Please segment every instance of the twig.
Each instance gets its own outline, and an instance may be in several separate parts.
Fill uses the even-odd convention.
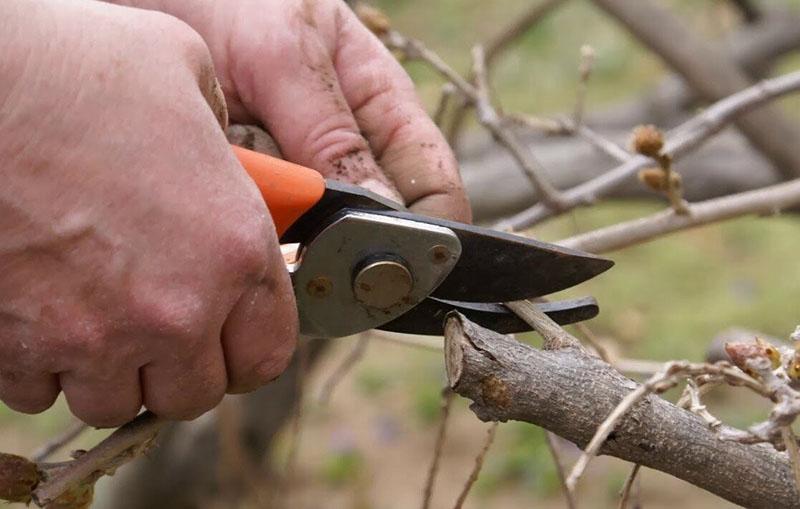
[[[89,427],[86,424],[78,420],[74,420],[65,431],[44,444],[35,451],[31,456],[31,461],[38,463],[45,461],[49,457],[63,447],[75,439]]]
[[[552,432],[545,430],[546,443],[552,457],[556,470],[566,501],[567,509],[576,509],[577,507],[574,491],[569,488],[566,484],[566,478],[564,466],[558,444],[556,443],[557,437]]]
[[[44,506],[68,490],[84,483],[92,482],[101,476],[112,473],[118,467],[147,450],[158,431],[167,422],[148,412],[144,412],[132,421],[119,428],[96,446],[71,461],[67,462],[47,473],[46,479],[37,486],[33,493],[34,501],[40,506]]]
[[[493,422],[488,429],[487,436],[482,448],[475,460],[474,466],[454,506],[454,509],[461,509],[471,489],[478,477],[482,468],[485,458],[494,440],[499,423],[497,422]]]
[[[789,182],[692,204],[688,215],[679,215],[670,209],[644,217],[603,228],[568,238],[557,243],[563,246],[595,253],[602,253],[619,249],[651,240],[669,233],[750,214],[773,214],[800,204],[800,179]]]
[[[435,110],[432,116],[433,121],[438,127],[442,127],[445,115],[456,91],[455,86],[449,82],[442,85],[439,101]]]
[[[391,333],[382,331],[375,330],[371,332],[373,338],[409,347],[427,350],[430,351],[441,352],[443,348],[442,340],[438,339],[408,335]]]
[[[723,129],[731,120],[744,113],[777,98],[800,90],[800,70],[761,82],[717,102],[699,114],[672,131],[667,137],[664,152],[676,161],[698,147],[709,138]],[[560,193],[566,204],[566,210],[593,202],[617,188],[642,169],[654,165],[651,158],[639,155],[632,157],[620,165],[597,177],[571,189]],[[554,211],[545,203],[538,203],[528,209],[497,223],[494,227],[504,230],[518,230],[529,227],[554,215]]]
[[[504,27],[494,36],[485,43],[487,72],[490,72],[493,65],[504,51],[521,36],[529,31],[557,7],[564,4],[567,0],[543,0],[542,2],[531,5],[528,10],[518,16],[513,16],[510,24]],[[448,142],[455,148],[464,125],[464,121],[467,110],[474,104],[465,96],[458,106],[454,114],[447,136]],[[474,69],[468,81],[474,81]]]
[[[291,483],[294,477],[295,471],[301,440],[303,419],[304,385],[308,371],[309,357],[309,340],[306,338],[301,338],[298,343],[295,353],[298,357],[298,367],[295,380],[296,390],[295,406],[294,406],[290,429],[290,442],[283,474],[283,485],[277,498],[281,501],[278,506],[286,502],[291,490]]]
[[[528,300],[522,300],[504,303],[506,306],[540,334],[544,340],[543,345],[543,349],[548,350],[555,350],[568,347],[581,349],[583,348],[579,341],[567,332],[549,317]]]
[[[585,110],[586,95],[588,90],[588,84],[593,68],[595,56],[595,52],[592,46],[586,44],[581,47],[580,52],[579,77],[578,88],[576,96],[576,102],[573,117],[573,121],[575,128],[579,128],[582,124]]]
[[[686,391],[689,397],[689,410],[702,418],[706,423],[710,429],[715,430],[721,426],[722,422],[710,413],[705,405],[703,405],[700,399],[700,391],[695,381],[691,379],[687,380]]]
[[[625,162],[634,157],[632,154],[612,141],[604,137],[592,129],[584,125],[580,125],[574,132],[593,146],[614,159],[621,163]]]
[[[476,107],[479,122],[489,131],[497,142],[508,150],[540,195],[544,203],[557,210],[561,207],[560,193],[541,174],[540,166],[534,159],[529,150],[510,132],[504,126],[501,118],[491,104],[488,93],[484,54],[481,46],[473,47],[473,69],[476,79],[476,86],[472,85],[453,69],[437,54],[423,45],[420,41],[409,38],[396,31],[392,30],[383,37],[384,44],[391,49],[401,51],[407,58],[421,60],[429,65],[447,80]]]
[[[647,382],[638,386],[635,390],[631,392],[625,397],[600,426],[569,474],[566,481],[567,489],[574,490],[578,480],[579,480],[590,460],[598,453],[600,448],[619,421],[629,409],[647,395],[653,390],[652,385],[663,382],[665,375],[663,372],[655,375]]]
[[[484,52],[482,46],[478,45],[472,49],[473,70],[475,77],[476,90],[475,105],[477,116],[480,123],[489,130],[496,141],[508,150],[510,154],[524,172],[545,203],[557,210],[561,208],[560,192],[542,174],[541,166],[534,158],[527,147],[523,144],[508,130],[504,126],[501,118],[491,103],[488,91],[488,81],[486,69]]]
[[[335,368],[323,385],[318,400],[321,405],[327,405],[335,388],[341,381],[363,357],[369,342],[369,334],[361,334],[358,338],[356,343],[345,359]]]
[[[627,509],[629,504],[634,485],[638,478],[637,476],[641,467],[641,464],[635,464],[627,477],[622,489],[620,497],[619,509]]]
[[[576,322],[575,326],[598,355],[602,359],[606,362],[616,367],[614,360],[608,350],[599,340],[588,326],[583,322]]]
[[[454,393],[448,386],[442,392],[441,416],[435,444],[433,457],[429,468],[425,486],[423,493],[422,509],[429,509],[432,498],[434,484],[437,475],[442,454],[442,451],[446,436],[447,423],[448,421]]]
[[[629,410],[649,394],[662,392],[672,387],[678,383],[681,377],[705,374],[720,374],[724,373],[728,376],[735,374],[737,381],[742,380],[742,376],[731,372],[725,362],[712,365],[688,363],[684,361],[674,361],[665,364],[661,371],[652,376],[646,381],[627,394],[599,426],[591,440],[585,448],[583,453],[576,463],[567,479],[567,486],[573,490],[589,462],[599,451],[612,431]],[[749,387],[756,387],[761,395],[768,393],[761,384],[755,383],[751,380]]]

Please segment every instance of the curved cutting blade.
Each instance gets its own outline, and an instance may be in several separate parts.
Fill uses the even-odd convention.
[[[531,331],[531,327],[503,305],[490,303],[459,302],[428,298],[409,311],[379,328],[388,331],[424,335],[443,335],[444,317],[452,310],[458,311],[474,322],[482,326],[504,334]],[[564,325],[590,319],[596,316],[599,311],[595,298],[585,297],[579,299],[550,302],[537,304],[537,307],[558,323]]]
[[[478,302],[502,302],[532,298],[545,295],[571,287],[592,278],[614,266],[612,261],[598,256],[519,236],[446,220],[397,211],[381,211],[377,214],[419,221],[451,229],[458,237],[462,246],[462,254],[453,270],[431,296],[448,300]]]

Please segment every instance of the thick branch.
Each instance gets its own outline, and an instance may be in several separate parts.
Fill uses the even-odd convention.
[[[574,348],[546,351],[538,350],[473,324],[460,315],[449,317],[446,325],[445,354],[448,379],[452,388],[459,394],[473,400],[471,408],[481,420],[519,420],[537,424],[583,447],[588,443],[603,420],[637,385],[597,358]],[[795,490],[792,469],[785,455],[765,446],[752,446],[720,441],[699,417],[655,396],[649,396],[632,408],[620,422],[603,446],[600,452],[668,473],[716,494],[732,502],[751,508],[797,508],[798,494]]]
[[[736,63],[717,48],[697,35],[691,28],[664,8],[648,0],[593,0],[596,4],[615,18],[636,36],[639,40],[662,58],[706,101],[716,101],[747,87],[750,83],[749,79]],[[736,123],[751,143],[763,153],[788,178],[800,176],[800,149],[795,141],[800,138],[800,129],[775,107],[768,107],[739,118]]]

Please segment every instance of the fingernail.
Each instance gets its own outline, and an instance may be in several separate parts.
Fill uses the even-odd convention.
[[[397,190],[378,179],[370,178],[359,183],[358,185],[370,191],[389,199],[401,204],[405,204],[403,198]]]

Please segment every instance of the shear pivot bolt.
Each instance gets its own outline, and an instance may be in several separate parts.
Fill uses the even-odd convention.
[[[317,276],[309,281],[306,287],[307,293],[313,297],[320,298],[327,297],[331,293],[333,285],[332,281],[328,277],[322,276]]]
[[[397,304],[401,303],[410,293],[413,287],[413,278],[410,272],[402,263],[395,261],[378,261],[369,264],[362,268],[354,278],[353,287],[354,295],[358,301],[368,306],[379,309],[388,309]]]

